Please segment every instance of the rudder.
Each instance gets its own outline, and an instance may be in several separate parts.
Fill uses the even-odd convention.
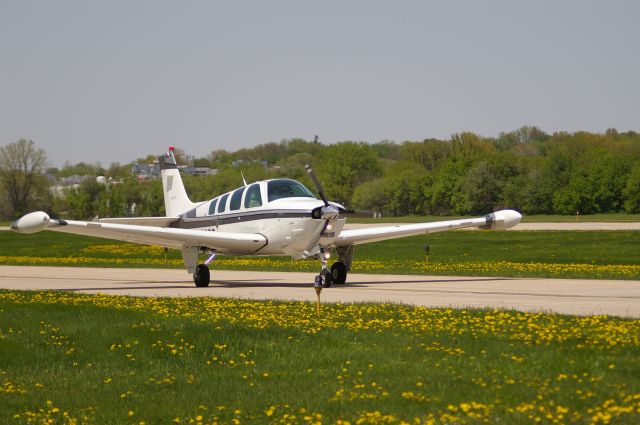
[[[158,158],[160,164],[166,215],[168,217],[176,217],[197,206],[189,198],[186,192],[175,158],[173,148],[169,148],[169,151]]]

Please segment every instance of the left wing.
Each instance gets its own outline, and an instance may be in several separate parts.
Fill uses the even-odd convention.
[[[486,230],[504,230],[512,227],[519,223],[522,217],[521,214],[513,210],[502,210],[479,218],[452,220],[436,222],[409,224],[364,228],[360,229],[344,230],[335,238],[334,245],[339,247],[385,240],[429,233],[440,232],[450,230],[475,227]]]
[[[20,233],[33,233],[45,229],[60,232],[99,237],[142,244],[163,246],[181,249],[185,247],[205,247],[213,249],[221,253],[246,254],[252,254],[264,247],[268,242],[265,236],[255,233],[239,233],[152,226],[147,225],[125,224],[101,222],[50,219],[46,213],[38,211],[26,215],[13,223],[11,229]]]

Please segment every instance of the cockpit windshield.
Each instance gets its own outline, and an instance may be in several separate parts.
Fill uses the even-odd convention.
[[[278,179],[276,180],[272,180],[268,182],[268,201],[270,202],[281,198],[300,197],[305,197],[316,198],[304,185],[294,180],[286,179]]]

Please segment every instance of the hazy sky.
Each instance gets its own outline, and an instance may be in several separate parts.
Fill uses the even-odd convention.
[[[602,132],[611,127],[640,131],[640,1],[313,1],[56,1],[0,0],[0,146],[26,137],[47,151],[52,166],[69,162],[126,162],[176,145],[199,157],[219,148],[230,150],[297,137],[310,140],[317,133],[324,144],[339,141],[420,140],[431,137],[444,138],[467,129],[490,137],[529,123],[549,132],[584,130]]]

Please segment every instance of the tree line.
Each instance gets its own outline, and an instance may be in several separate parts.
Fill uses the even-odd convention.
[[[285,140],[236,151],[214,150],[206,157],[194,158],[177,149],[178,163],[216,168],[218,173],[212,176],[184,176],[185,185],[193,200],[206,200],[242,185],[241,170],[248,181],[280,177],[294,178],[313,188],[303,168],[306,163],[312,164],[329,197],[353,210],[364,210],[389,215],[457,215],[480,214],[503,208],[514,208],[526,214],[587,214],[617,212],[640,213],[640,134],[632,131],[619,132],[612,128],[601,134],[585,132],[547,134],[536,127],[526,126],[491,138],[468,132],[459,133],[446,140],[431,139],[398,143],[383,141],[373,144],[349,141],[326,145],[300,139]],[[161,180],[139,180],[130,174],[131,165],[112,164],[108,167],[83,163],[73,165],[67,164],[61,169],[46,168],[46,153],[31,141],[22,140],[0,148],[1,217],[11,219],[35,208],[71,218],[122,216],[164,215]],[[52,178],[68,176],[72,174],[111,177],[111,184],[98,183],[95,178],[84,179],[78,187],[65,189],[62,194],[53,194],[49,189]],[[138,159],[144,162],[153,160],[156,156]]]

